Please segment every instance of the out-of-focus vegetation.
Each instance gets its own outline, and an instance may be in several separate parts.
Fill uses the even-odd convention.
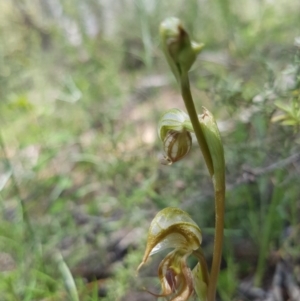
[[[0,213],[0,300],[48,300],[151,300],[155,297],[142,292],[142,286],[157,289],[156,271],[145,268],[136,278],[135,270],[142,257],[149,223],[157,211],[167,206],[177,206],[189,212],[203,230],[206,258],[211,256],[213,225],[213,195],[203,162],[199,161],[198,150],[193,151],[188,157],[170,167],[160,165],[161,146],[156,138],[156,123],[165,109],[183,106],[172,77],[159,47],[158,24],[168,16],[180,16],[195,40],[206,43],[205,51],[201,54],[191,75],[194,99],[216,113],[224,142],[227,170],[226,238],[224,256],[219,285],[220,300],[265,300],[281,263],[290,268],[284,273],[293,279],[296,288],[300,281],[299,265],[300,225],[300,138],[299,134],[300,118],[300,2],[295,0],[261,1],[256,0],[236,1],[221,0],[207,1],[160,1],[156,0],[108,1],[11,0],[0,2],[0,190],[1,194]],[[287,295],[291,293],[286,285]]]

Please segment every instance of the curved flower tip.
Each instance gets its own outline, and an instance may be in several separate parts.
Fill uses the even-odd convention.
[[[187,213],[177,208],[168,207],[159,212],[152,221],[149,231],[146,249],[142,262],[139,266],[138,269],[147,261],[148,257],[158,252],[167,248],[174,248],[161,262],[158,269],[158,273],[162,288],[162,294],[158,294],[150,293],[155,296],[160,297],[168,296],[170,301],[186,301],[194,291],[194,285],[193,274],[187,264],[187,257],[193,253],[197,254],[201,244],[202,238],[201,231],[200,229]]]

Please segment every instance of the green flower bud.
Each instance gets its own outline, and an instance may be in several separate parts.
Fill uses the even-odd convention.
[[[166,155],[165,160],[161,163],[167,164],[171,164],[183,158],[189,151],[191,147],[192,143],[192,138],[190,133],[193,129],[188,115],[184,111],[177,109],[171,109],[165,113],[162,117],[159,122],[158,130],[158,134],[163,143],[164,150]]]
[[[160,35],[162,43],[163,50],[170,66],[176,78],[179,82],[181,75],[188,72],[196,59],[197,56],[204,46],[204,44],[199,44],[195,42],[191,42],[188,34],[183,27],[181,21],[178,19],[173,17],[167,19],[161,23],[160,28]]]

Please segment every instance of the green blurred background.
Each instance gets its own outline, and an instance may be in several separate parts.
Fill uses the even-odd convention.
[[[177,86],[160,50],[158,28],[161,21],[174,15],[181,19],[194,40],[206,44],[191,72],[192,91],[198,110],[203,105],[213,112],[218,122],[224,144],[227,170],[227,195],[224,255],[218,289],[219,300],[265,300],[272,287],[279,262],[290,268],[284,272],[292,278],[296,288],[300,281],[300,187],[299,183],[300,163],[300,2],[296,0],[211,0],[170,1],[148,0],[1,0],[0,7],[0,280],[1,301],[118,300],[138,301],[155,300],[153,296],[142,291],[144,286],[159,293],[156,271],[160,257],[156,255],[137,277],[135,271],[143,255],[149,225],[156,212],[167,206],[176,206],[188,211],[203,230],[203,246],[207,260],[211,259],[214,224],[213,191],[205,165],[196,144],[185,159],[171,166],[161,166],[162,147],[157,137],[156,125],[163,112],[173,107],[184,108]]]

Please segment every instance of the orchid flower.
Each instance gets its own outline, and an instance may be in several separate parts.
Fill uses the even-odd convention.
[[[170,301],[186,301],[195,291],[200,300],[206,300],[206,291],[208,284],[208,275],[206,263],[200,246],[202,239],[201,230],[188,214],[180,209],[169,207],[162,210],[156,215],[149,228],[146,250],[141,264],[139,265],[138,270],[145,264],[148,258],[154,254],[168,248],[174,249],[161,261],[158,270],[158,274],[163,292],[160,294],[150,293],[157,297],[168,297]],[[198,263],[192,272],[190,268],[187,264],[187,259],[190,255],[194,255],[198,259]]]

